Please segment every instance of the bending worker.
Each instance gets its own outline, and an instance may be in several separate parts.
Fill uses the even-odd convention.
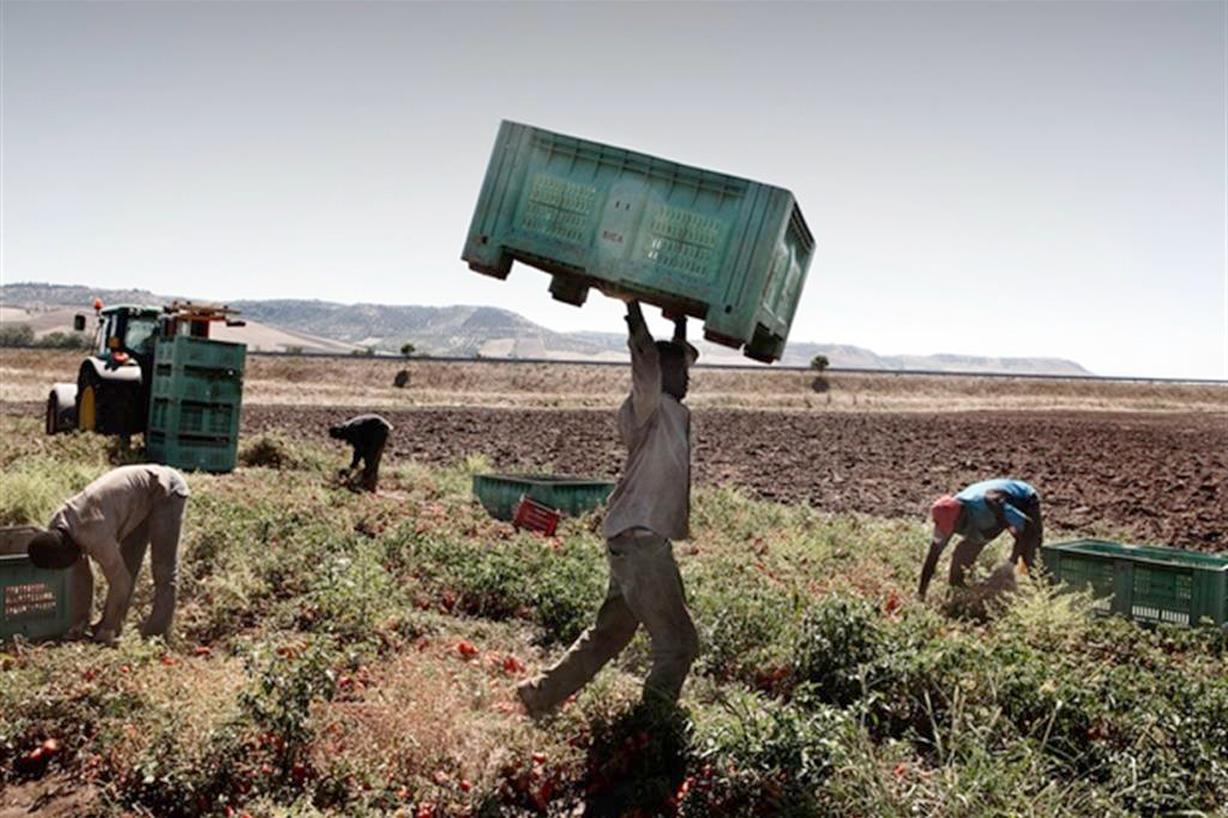
[[[955,533],[963,537],[952,553],[949,581],[952,586],[963,586],[965,573],[975,562],[983,548],[1005,530],[1010,530],[1015,542],[1010,558],[1012,565],[1022,560],[1027,570],[1033,568],[1036,552],[1042,542],[1042,521],[1039,495],[1033,487],[1021,480],[995,479],[976,483],[965,488],[953,497],[948,495],[938,498],[931,507],[934,530],[930,548],[921,572],[919,596],[923,599],[943,548]]]
[[[688,370],[699,354],[685,339],[685,319],[677,321],[674,341],[655,343],[646,325],[638,302],[628,304],[629,343],[632,369],[632,391],[619,410],[618,423],[621,438],[629,450],[622,477],[611,496],[603,525],[610,576],[607,593],[594,623],[554,666],[541,675],[520,685],[517,692],[529,715],[543,715],[579,689],[628,644],[641,623],[648,630],[652,645],[652,667],[642,690],[645,701],[675,703],[698,650],[698,635],[685,605],[682,580],[673,555],[671,540],[689,536],[690,443],[689,436],[690,411],[682,404],[688,385]]]
[[[374,414],[362,414],[354,417],[342,424],[329,427],[330,437],[348,442],[353,448],[353,455],[349,468],[351,472],[356,468],[361,460],[364,465],[360,483],[363,489],[373,492],[377,489],[379,467],[383,450],[393,426],[381,416]]]
[[[108,585],[103,616],[93,629],[93,639],[108,644],[118,636],[128,611],[134,586],[147,548],[150,548],[154,595],[151,613],[141,628],[142,636],[169,635],[176,601],[178,547],[183,515],[189,492],[186,482],[176,470],[162,465],[146,464],[118,467],[89,484],[84,490],[67,500],[53,516],[46,531],[33,536],[26,549],[35,566],[51,569],[73,569],[72,624],[68,634],[71,639],[87,634],[93,594],[93,578],[87,557],[93,558],[101,568]]]

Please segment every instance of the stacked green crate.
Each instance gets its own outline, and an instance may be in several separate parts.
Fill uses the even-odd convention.
[[[155,352],[146,446],[151,459],[174,467],[218,472],[230,471],[235,467],[241,408],[242,384],[246,345],[185,336],[158,339]]]

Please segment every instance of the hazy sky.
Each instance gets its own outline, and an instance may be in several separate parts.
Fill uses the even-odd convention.
[[[509,307],[551,328],[622,330],[621,306],[595,294],[581,310],[549,299],[546,274],[517,265],[505,283],[469,272],[459,256],[500,119],[511,119],[786,187],[795,193],[819,245],[790,339],[855,344],[883,352],[1069,357],[1102,374],[1228,378],[1228,6],[1225,2],[699,3],[35,3],[2,4],[2,279],[138,287],[223,300],[278,297],[411,304],[489,304]]]

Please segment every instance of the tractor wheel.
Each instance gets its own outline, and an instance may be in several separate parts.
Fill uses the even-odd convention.
[[[95,431],[98,425],[98,396],[100,381],[92,372],[85,377],[78,394],[77,416],[78,420],[78,429],[85,431]]]

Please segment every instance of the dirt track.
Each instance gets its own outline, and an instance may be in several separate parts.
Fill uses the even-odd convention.
[[[1212,414],[1065,413],[1061,412],[925,414],[780,413],[701,409],[693,414],[693,463],[697,481],[736,483],[759,497],[790,502],[806,501],[821,509],[923,518],[933,497],[990,476],[1011,475],[1031,481],[1041,493],[1049,532],[1124,532],[1137,540],[1208,550],[1228,550],[1228,417]],[[396,426],[387,456],[441,463],[479,452],[489,456],[497,469],[529,471],[547,466],[560,473],[616,476],[623,456],[612,411],[455,408],[383,412]],[[245,406],[244,434],[280,427],[325,440],[327,425],[361,410],[345,408]]]

